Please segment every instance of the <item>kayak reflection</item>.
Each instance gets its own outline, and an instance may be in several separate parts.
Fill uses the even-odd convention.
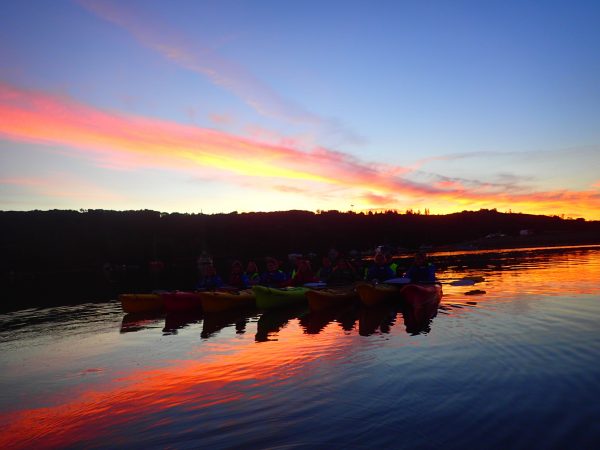
[[[405,297],[402,303],[402,313],[407,333],[411,335],[426,334],[431,331],[431,323],[433,319],[437,314],[438,309],[440,305],[442,295],[441,286],[439,286],[439,289],[429,295],[422,296],[421,292],[414,296],[409,293]]]
[[[359,335],[364,336],[369,336],[376,333],[381,334],[385,334],[389,333],[391,328],[395,323],[396,318],[398,311],[399,305],[396,303],[391,304],[387,303],[383,303],[368,307],[361,306],[358,313],[359,327]]]
[[[246,326],[250,318],[256,315],[256,309],[252,307],[245,307],[231,310],[227,310],[207,313],[204,314],[203,325],[201,335],[202,339],[207,339],[213,336],[223,329],[230,326],[234,325],[237,334],[242,334],[245,332]]]
[[[164,334],[177,334],[178,330],[186,327],[190,324],[194,323],[198,323],[202,318],[202,314],[199,312],[169,312],[166,316],[163,331]]]
[[[164,314],[158,313],[128,313],[123,317],[120,329],[120,333],[136,332],[142,330],[156,327],[164,318]]]
[[[290,320],[303,317],[307,312],[307,307],[304,305],[296,305],[277,309],[269,309],[264,311],[257,322],[257,331],[254,339],[258,342],[262,342],[272,340],[276,340],[277,332],[283,328]]]
[[[304,331],[305,334],[317,334],[324,330],[328,324],[334,321],[338,323],[344,331],[352,331],[358,318],[358,310],[357,306],[353,304],[349,305],[342,305],[330,307],[317,311],[312,311],[300,318],[299,322]]]
[[[301,326],[306,334],[317,334],[322,331],[325,327],[335,319],[338,311],[334,308],[328,308],[323,310],[317,311],[312,311],[300,318],[299,322]]]

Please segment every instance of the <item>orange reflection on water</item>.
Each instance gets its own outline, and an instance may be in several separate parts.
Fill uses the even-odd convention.
[[[0,438],[0,448],[24,448],[33,446],[40,448],[58,447],[96,442],[113,427],[126,427],[128,422],[136,421],[138,427],[141,418],[177,407],[185,407],[186,411],[203,409],[244,399],[264,398],[270,394],[268,390],[257,391],[253,389],[264,385],[283,382],[298,375],[310,363],[318,359],[331,360],[344,356],[344,347],[351,344],[351,340],[336,339],[339,335],[337,327],[324,330],[324,339],[308,340],[296,322],[291,322],[287,327],[284,346],[277,343],[254,343],[253,336],[244,336],[244,341],[231,344],[227,341],[214,344],[205,342],[191,353],[191,359],[176,361],[165,367],[138,370],[89,388],[84,392],[72,397],[72,391],[64,390],[62,403],[56,406],[20,410],[0,415],[3,432]],[[147,419],[146,429],[158,426],[154,420]],[[203,357],[207,352],[211,356]]]
[[[482,269],[464,268],[453,268],[442,274],[447,280],[458,279],[465,276],[482,276],[486,279],[471,286],[444,286],[443,306],[459,307],[451,312],[455,314],[460,312],[461,308],[477,306],[492,302],[526,302],[541,298],[564,296],[571,297],[600,294],[600,256],[597,246],[588,246],[587,250],[579,247],[565,247],[561,249],[573,249],[577,251],[559,252],[557,248],[537,249],[517,249],[511,250],[470,252],[468,256],[478,255]],[[437,254],[438,257],[459,258],[460,254]]]

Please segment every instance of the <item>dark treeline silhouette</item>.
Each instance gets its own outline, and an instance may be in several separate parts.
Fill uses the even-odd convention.
[[[503,213],[491,210],[440,215],[389,212],[369,214],[332,211],[321,212],[293,211],[262,213],[198,214],[162,213],[154,211],[119,211],[101,210],[71,211],[54,210],[21,212],[7,211],[0,212],[1,285],[3,296],[3,309],[27,306],[108,299],[126,290],[187,289],[194,285],[197,275],[196,259],[202,251],[212,255],[219,270],[224,274],[233,259],[261,261],[267,254],[283,258],[290,252],[321,255],[333,247],[343,252],[354,250],[366,253],[383,244],[395,248],[415,249],[423,245],[438,247],[470,242],[479,246],[490,245],[492,240],[483,238],[491,234],[499,240],[495,245],[513,245],[501,240],[519,237],[522,229],[534,232],[527,242],[545,244],[569,244],[599,242],[600,238],[600,222],[521,214]]]

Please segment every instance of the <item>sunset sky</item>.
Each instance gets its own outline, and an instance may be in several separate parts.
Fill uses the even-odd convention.
[[[4,0],[0,6],[0,210],[65,209],[150,209],[166,212],[228,212],[288,210],[429,210],[435,214],[486,208],[600,220],[600,1],[409,1],[123,0]]]

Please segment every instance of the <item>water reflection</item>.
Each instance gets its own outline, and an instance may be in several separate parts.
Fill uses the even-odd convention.
[[[302,317],[308,313],[307,307],[303,305],[295,305],[290,307],[266,310],[261,315],[257,323],[257,329],[255,339],[258,342],[277,340],[278,332],[288,324],[293,319]]]
[[[437,314],[441,299],[442,298],[436,297],[435,301],[428,301],[420,303],[412,302],[408,302],[402,303],[402,314],[406,332],[411,335],[426,334],[430,332],[433,319]]]
[[[178,331],[189,326],[191,324],[199,323],[202,319],[203,316],[201,312],[193,311],[195,312],[189,311],[191,312],[170,312],[166,315],[164,324],[163,333],[167,335],[176,335]]]
[[[140,331],[146,329],[155,328],[166,319],[165,318],[164,314],[148,313],[128,313],[123,317],[120,330],[121,333],[128,333]]]
[[[441,304],[416,309],[398,302],[369,309],[355,305],[314,314],[301,307],[260,312],[242,311],[213,315],[124,316],[115,304],[23,311],[0,316],[0,379],[3,387],[0,397],[0,448],[78,447],[249,447],[397,447],[399,441],[408,448],[535,448],[543,437],[545,448],[594,448],[600,437],[597,427],[599,386],[600,333],[597,326],[600,316],[600,250],[574,249],[565,253],[550,251],[491,254],[467,255],[440,256],[442,277],[448,281],[468,275],[483,275],[486,279],[474,287],[445,285]],[[436,427],[435,439],[413,432]],[[475,288],[487,293],[475,296],[467,294]]]
[[[225,328],[233,325],[237,334],[241,334],[245,333],[247,324],[251,317],[255,316],[256,312],[254,308],[245,308],[235,310],[237,309],[217,312],[205,313],[201,335],[204,340],[216,335],[220,331]]]
[[[388,304],[380,304],[369,307],[360,307],[358,317],[359,324],[358,331],[361,336],[369,336],[376,333],[381,334],[385,334],[389,333],[391,328],[395,323],[399,306],[394,303]]]
[[[334,321],[338,313],[335,307],[321,310],[311,311],[300,318],[299,322],[306,334],[319,334],[329,324]]]

